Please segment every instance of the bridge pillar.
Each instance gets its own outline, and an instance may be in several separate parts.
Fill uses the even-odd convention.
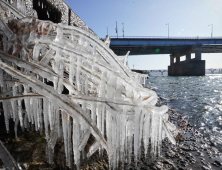
[[[174,71],[174,67],[176,63],[174,63],[174,59],[175,57],[172,53],[170,56],[170,66],[168,66],[168,76],[173,76]]]
[[[187,53],[189,54],[186,54],[186,61],[190,61],[191,59],[191,53]]]
[[[173,65],[174,63],[174,56],[172,55],[170,55],[170,65]]]
[[[199,47],[195,49],[195,59],[191,59],[191,54],[190,52],[186,54],[186,60],[181,62],[180,61],[180,57],[176,57],[176,63],[173,63],[173,58],[176,56],[170,55],[171,64],[172,65],[168,66],[168,76],[201,76],[205,75],[205,61],[203,60],[201,60],[201,48]]]
[[[176,62],[177,64],[180,63],[180,57],[176,57]]]
[[[196,46],[195,51],[195,60],[201,60],[201,47],[200,46]]]

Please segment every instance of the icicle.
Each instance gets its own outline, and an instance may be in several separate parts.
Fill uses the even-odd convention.
[[[25,116],[23,120],[25,121],[23,121],[24,127],[25,128],[27,129],[28,127],[28,116],[26,112],[25,115]]]
[[[7,133],[9,133],[9,116],[7,106],[7,101],[3,101],[2,104],[3,102],[3,109],[4,113],[5,123]]]
[[[69,81],[72,85],[73,83],[73,82],[75,71],[75,67],[74,63],[75,65],[74,60],[74,56],[70,56],[70,63],[69,67],[70,65],[69,72]]]
[[[38,109],[37,111],[38,107],[38,100],[35,98],[33,98],[33,115],[34,119],[35,129],[37,132],[38,128],[38,118],[37,113],[38,115]]]
[[[141,151],[140,147],[141,149],[141,144],[143,140],[143,135],[144,131],[143,127],[144,123],[144,111],[142,108],[141,113],[140,126],[140,130],[139,145],[139,150],[140,148],[139,152],[140,151],[138,155],[138,159],[142,158],[141,157]]]
[[[115,88],[117,81],[117,77],[115,76],[111,73],[110,72],[109,77],[107,84],[107,96],[105,96],[109,99],[114,99],[115,92]]]
[[[121,109],[123,109],[123,113],[120,116],[120,128],[119,126],[120,132],[120,161],[121,161],[123,166],[121,167],[124,168],[125,157],[126,157],[125,153],[125,149],[126,133],[126,126],[127,118],[126,113],[127,107],[125,106]]]
[[[85,80],[85,85],[84,86],[85,88],[84,92],[85,90],[85,95],[89,96],[88,95],[88,86],[89,80],[88,82],[88,77],[86,75]]]
[[[79,169],[80,161],[80,152],[78,147],[80,140],[79,142],[80,138],[79,140],[80,135],[79,130],[80,130],[79,128],[79,124],[75,121],[77,120],[73,119],[73,144],[74,160],[77,167],[77,169]]]
[[[63,29],[61,24],[60,23],[57,27],[57,31],[56,29],[57,33],[55,41],[60,42],[58,43],[63,43],[62,38],[63,40]]]
[[[7,107],[9,118],[13,118],[13,115],[11,103],[10,101],[7,101]]]
[[[60,52],[56,52],[56,54],[54,58],[55,60],[53,64],[53,70],[58,74],[58,78],[57,82],[54,82],[54,89],[58,91],[60,93],[62,93],[63,89],[63,78],[64,68],[64,64],[61,59],[62,57],[62,53]]]
[[[57,123],[56,121],[58,132],[58,138],[61,139],[62,137],[62,132],[60,122],[60,111],[58,108],[56,111],[56,119]]]
[[[66,164],[70,169],[71,167],[71,153],[72,149],[71,142],[71,125],[70,120],[71,122],[70,117],[67,113],[67,151]]]
[[[1,68],[0,71],[0,87],[3,87],[4,80],[3,76],[3,72]]]
[[[22,111],[21,100],[18,100],[18,113],[20,122],[20,126],[23,127],[23,118]]]
[[[91,116],[92,120],[96,123],[96,108],[95,103],[92,103],[91,106]]]
[[[49,139],[48,132],[48,122],[49,122],[48,118],[49,108],[48,109],[49,105],[49,102],[47,98],[43,98],[43,108],[44,120],[44,124],[46,137],[47,141]]]
[[[116,100],[122,100],[122,96],[123,86],[123,81],[119,78],[117,78],[117,84],[118,88],[116,88],[115,97]]]
[[[42,107],[43,107],[42,103],[42,99],[37,99],[38,101],[38,106],[37,110],[38,114],[37,112],[38,125],[38,129],[39,127],[41,134],[43,129],[42,114],[42,110],[43,112]]]
[[[87,108],[88,102],[86,101],[81,101],[81,106],[85,113],[87,112]]]
[[[17,109],[18,111],[17,107],[17,103],[16,105],[17,101],[13,100],[11,100],[11,107],[12,109],[11,110],[14,122],[15,120],[15,116],[16,118],[15,114],[17,114]],[[13,96],[15,96],[17,95],[17,84],[15,84],[12,88],[13,90],[13,94],[12,92]]]
[[[68,137],[67,130],[68,126],[67,128],[68,124],[67,119],[67,114],[64,112],[62,112],[62,122],[63,132],[63,136],[65,148],[66,161],[66,165],[68,163],[67,159],[68,161],[68,148],[69,150],[68,145]]]
[[[111,129],[112,129],[111,133],[112,139],[111,138],[112,145],[111,143],[113,151],[112,160],[113,158],[112,165],[113,169],[116,169],[117,167],[117,161],[116,163],[117,159],[116,161],[117,157],[117,143],[116,145],[117,141],[117,135],[116,137],[117,133],[117,116],[115,115],[116,116],[112,116],[111,120],[112,119]],[[113,115],[112,111],[110,109],[110,113]]]
[[[20,83],[18,86],[18,91],[20,95],[23,91],[22,88],[22,85]]]
[[[19,119],[18,115],[16,115],[14,127],[15,135],[16,140],[18,138],[17,133],[17,128],[19,123]]]
[[[110,168],[113,167],[113,163],[115,158],[113,157],[114,151],[112,140],[112,122],[113,124],[112,117],[110,111],[111,110],[106,110],[106,127],[107,141],[109,148],[109,155],[108,153],[109,161],[109,166]]]
[[[145,116],[144,124],[143,129],[144,130],[143,137],[144,144],[145,154],[145,158],[147,158],[147,155],[149,143],[151,128],[150,121],[151,123],[150,117],[151,113],[148,111],[146,111]]]
[[[50,133],[50,139],[48,140],[48,144],[47,151],[46,151],[48,156],[49,164],[52,164],[53,160],[54,148],[58,137],[58,133],[57,124],[58,121],[55,120],[53,123],[52,127],[53,125],[53,127]]]
[[[96,109],[95,112],[96,110],[97,120],[97,126],[100,131],[101,131],[102,127],[102,115],[101,108],[101,104],[98,104]]]
[[[157,114],[152,113],[151,128],[152,132],[151,130],[151,151],[153,155],[153,158],[155,158],[157,153],[157,137],[159,129],[159,115]]]
[[[99,90],[99,97],[104,97],[105,95],[105,79],[106,75],[104,72],[101,78],[101,82]]]
[[[159,118],[159,126],[158,139],[157,138],[158,142],[157,144],[158,152],[158,156],[160,156],[161,150],[162,137],[163,127],[163,119],[161,115]]]
[[[136,114],[135,119],[134,125],[135,123],[134,134],[134,156],[135,154],[134,160],[137,165],[137,158],[138,154],[139,144],[140,140],[139,142],[139,137],[141,132],[140,131],[140,126],[141,110],[139,108],[135,108],[135,116]]]
[[[53,106],[51,102],[48,102],[48,113],[49,121],[50,129],[53,130]]]
[[[24,99],[26,112],[28,116],[28,121],[31,122],[30,109],[30,98],[26,98]],[[29,86],[25,85],[23,85],[24,87],[24,95],[27,95],[29,90]]]
[[[122,122],[121,121],[121,114],[117,114],[116,119],[116,127],[115,132],[116,130],[116,138],[115,142],[116,148],[116,167],[117,169],[118,165],[121,155],[120,150],[120,141],[121,135],[120,137],[121,131],[120,127]]]
[[[11,102],[11,106],[12,110],[13,119],[15,122],[16,113],[17,115],[16,111],[17,111],[16,107],[16,103],[14,102],[17,102],[13,100],[9,101]]]
[[[50,17],[50,15],[47,9],[47,15],[49,19]]]
[[[33,98],[31,96],[30,101],[30,116],[32,124],[34,124],[34,113],[33,109],[34,103],[33,102]]]
[[[103,136],[105,133],[105,124],[104,126],[105,115],[106,109],[105,111],[105,106],[106,105],[102,104],[102,112],[101,116],[102,124],[101,131]]]
[[[127,147],[128,161],[129,165],[131,162],[132,146],[132,142],[134,129],[134,121],[132,120],[135,120],[135,115],[133,114],[129,115],[128,116],[126,125],[127,133],[126,131],[127,135]]]
[[[38,44],[34,46],[36,47],[33,48],[33,58],[35,61],[39,61],[39,56],[41,52],[41,50],[43,46],[42,44]]]
[[[80,83],[80,58],[81,57],[77,56],[77,61],[76,74],[76,86],[79,91],[81,90]]]
[[[58,90],[56,90],[60,93],[62,93],[63,89],[63,77],[64,69],[64,65],[61,61],[60,63],[59,68],[59,73],[58,74],[60,78],[59,77],[58,84]]]

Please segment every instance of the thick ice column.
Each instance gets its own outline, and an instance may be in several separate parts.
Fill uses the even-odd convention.
[[[49,139],[48,130],[49,116],[48,117],[49,111],[49,107],[48,109],[49,105],[49,100],[47,98],[43,98],[43,107],[44,121],[45,131],[46,139],[48,140]]]
[[[186,54],[186,61],[190,61],[191,59],[191,53],[190,52]]]
[[[77,169],[79,169],[80,161],[80,152],[78,147],[80,140],[80,131],[78,122],[74,119],[73,120],[73,144],[74,160],[77,167]]]

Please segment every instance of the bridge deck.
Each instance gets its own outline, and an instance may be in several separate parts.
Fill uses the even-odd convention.
[[[222,37],[216,37],[212,38],[206,37],[203,38],[199,37],[192,37],[186,38],[174,37],[170,38],[162,37],[144,37],[142,38],[111,38],[110,48],[118,55],[124,55],[129,51],[130,51],[130,55],[136,55],[157,54],[164,54],[183,53],[189,51],[189,52],[194,53],[196,44],[197,45],[201,45],[201,53],[221,53],[222,51]]]

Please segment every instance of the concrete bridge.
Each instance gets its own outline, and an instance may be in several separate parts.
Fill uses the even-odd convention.
[[[209,68],[211,69],[206,69],[206,73],[207,72],[211,74],[222,74],[222,68],[217,69],[213,68]]]
[[[160,72],[163,77],[163,73],[168,71],[166,70],[151,70],[149,71],[148,69],[148,75],[152,72]]]
[[[167,54],[170,54],[170,66],[168,66],[168,76],[200,76],[205,75],[205,60],[201,60],[201,53],[222,53],[222,37],[169,37],[171,38],[165,37],[125,37],[123,38],[111,38],[110,48],[118,55],[125,55],[129,50],[131,55]],[[186,56],[186,61],[180,61],[180,56]],[[191,60],[191,53],[195,53],[195,58]],[[176,63],[174,61],[176,57]]]
[[[162,76],[165,75],[165,77],[168,73],[168,70],[164,69],[150,70],[137,70],[133,69],[131,70],[139,73],[146,74],[149,76],[153,76],[153,72],[154,74],[158,74],[158,76]],[[205,69],[205,73],[208,74],[222,74],[222,68],[207,68],[209,69]]]

